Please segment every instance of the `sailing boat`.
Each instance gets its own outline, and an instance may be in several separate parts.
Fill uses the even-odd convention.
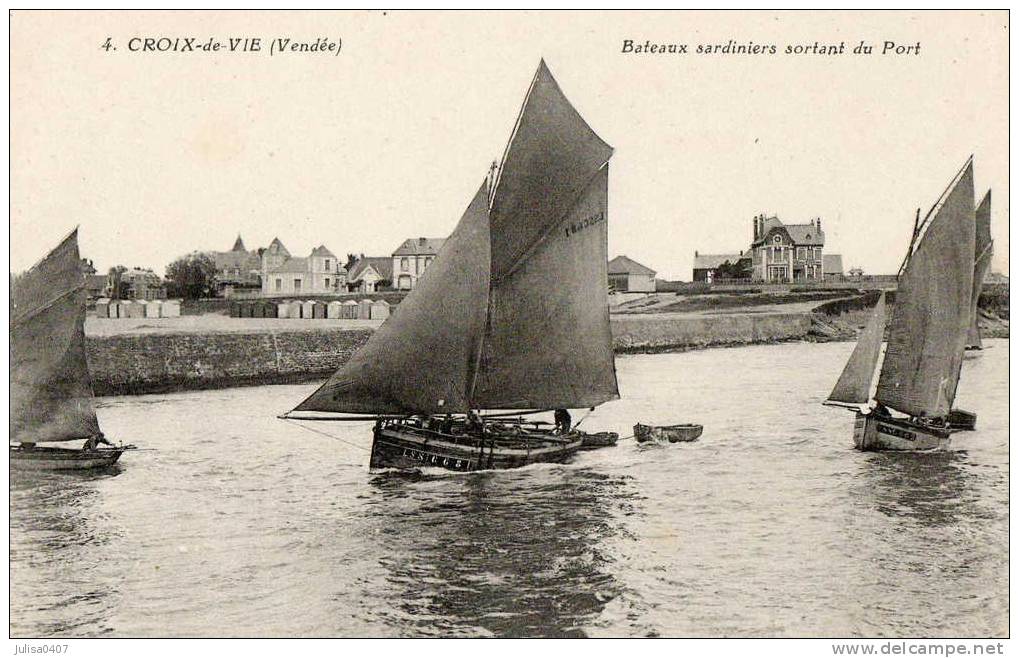
[[[879,357],[886,312],[883,293],[870,319],[826,404],[849,406],[855,410],[854,445],[859,450],[926,450],[947,448],[950,441],[949,415],[958,382],[967,331],[970,325],[975,241],[972,161],[971,157],[917,229],[899,277],[885,358],[880,371],[874,407],[863,411],[869,402],[872,379]],[[906,416],[893,416],[890,409]]]
[[[84,333],[85,307],[85,290],[76,229],[41,261],[26,272],[12,279],[11,297],[10,442],[10,468],[32,470],[76,470],[100,468],[111,465],[131,446],[100,448],[97,443],[104,442],[93,405],[93,394],[86,358]],[[37,446],[41,443],[76,441],[86,440],[86,447],[82,449]]]
[[[978,303],[983,284],[983,280],[990,265],[993,252],[993,243],[990,232],[991,192],[989,189],[975,212],[976,225],[974,273],[972,299],[972,321],[967,335],[966,350],[983,350],[979,324],[979,312]]]
[[[525,422],[520,412],[593,407],[618,397],[609,321],[607,291],[607,200],[608,162],[613,150],[594,132],[570,104],[542,60],[533,78],[500,166],[481,184],[458,224],[425,275],[368,342],[318,390],[282,418],[302,420],[338,420],[336,414],[365,414],[376,419],[370,468],[430,465],[459,471],[517,467],[532,463],[565,461],[581,447],[582,434],[565,426],[550,431],[543,422]],[[480,410],[511,412],[479,414]]]

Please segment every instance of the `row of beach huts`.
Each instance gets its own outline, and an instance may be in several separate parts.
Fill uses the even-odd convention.
[[[181,302],[177,300],[114,300],[101,298],[96,301],[95,311],[98,318],[144,318],[167,317],[179,317],[181,313]]]
[[[341,301],[301,300],[275,301],[265,300],[233,302],[230,307],[230,316],[242,318],[278,318],[301,319],[387,319],[391,311],[391,306],[386,300],[376,300],[364,299],[359,301],[349,300]]]

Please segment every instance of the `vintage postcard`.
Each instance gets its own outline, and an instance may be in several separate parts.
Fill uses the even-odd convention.
[[[13,653],[60,653],[84,638],[814,638],[811,653],[1002,654],[1009,625],[1009,15],[1007,11],[12,11],[10,26],[10,180],[9,633]]]

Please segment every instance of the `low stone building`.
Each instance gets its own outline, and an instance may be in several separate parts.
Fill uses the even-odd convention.
[[[750,257],[743,254],[743,252],[732,254],[702,254],[695,250],[692,281],[697,282],[704,282],[711,283],[720,278],[724,279],[733,277],[726,276],[729,272],[718,272],[724,265],[735,266],[740,265],[744,271],[748,271],[749,277],[750,263]]]
[[[654,292],[656,288],[655,277],[657,272],[621,254],[608,262],[608,285],[617,292]]]

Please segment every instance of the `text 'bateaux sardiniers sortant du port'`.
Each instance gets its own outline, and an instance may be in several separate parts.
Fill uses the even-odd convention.
[[[753,41],[739,41],[732,39],[723,42],[687,43],[660,41],[648,39],[624,39],[620,50],[622,54],[643,55],[716,55],[770,56],[777,55],[808,56],[860,56],[873,55],[896,56],[920,56],[922,44],[918,41],[879,40],[875,41],[862,40],[854,41],[812,41],[780,44],[774,43],[760,43]]]
[[[193,54],[197,56],[207,54],[267,55],[339,56],[342,49],[342,38],[318,37],[311,39],[301,39],[289,37],[270,37],[240,36],[220,38],[216,37],[188,36],[144,36],[139,35],[121,39],[106,37],[99,48],[109,53],[124,52],[135,54]]]

